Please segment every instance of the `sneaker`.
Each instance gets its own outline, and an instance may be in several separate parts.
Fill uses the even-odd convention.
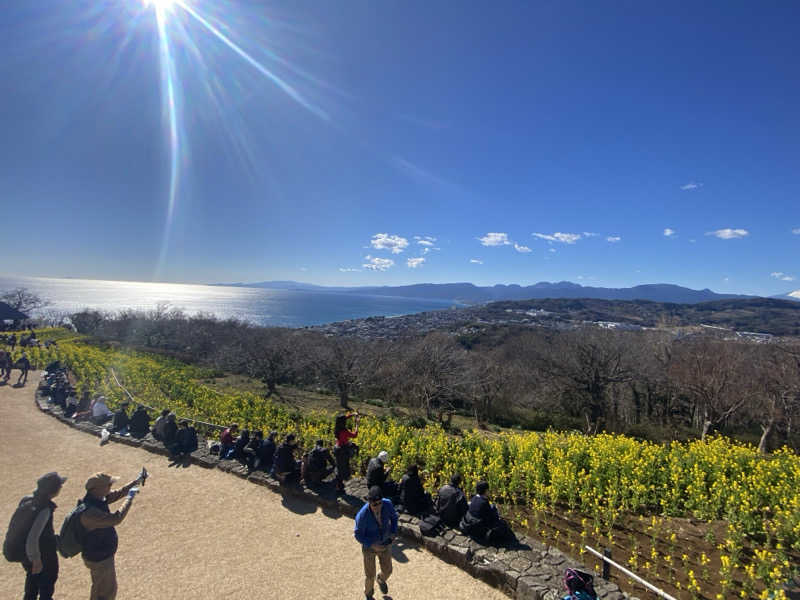
[[[385,582],[380,574],[378,574],[376,578],[379,588],[380,589],[382,594],[387,594],[388,592],[388,586],[386,582]]]

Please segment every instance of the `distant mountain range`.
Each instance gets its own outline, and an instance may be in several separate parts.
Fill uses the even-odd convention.
[[[518,300],[556,298],[586,298],[608,300],[647,300],[657,302],[689,304],[719,300],[757,298],[757,296],[715,293],[709,289],[697,290],[671,284],[648,284],[625,288],[609,288],[585,286],[566,281],[556,282],[541,282],[527,286],[498,284],[494,286],[477,286],[471,283],[418,284],[402,286],[360,287],[329,287],[291,281],[264,281],[266,282],[212,284],[228,286],[362,294],[427,299],[450,300],[470,304],[507,300]],[[776,298],[800,301],[800,290],[773,297]]]

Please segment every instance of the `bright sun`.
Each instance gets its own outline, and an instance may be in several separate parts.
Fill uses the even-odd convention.
[[[157,9],[161,9],[161,10],[170,8],[175,4],[176,0],[143,0],[145,6],[153,6]]]

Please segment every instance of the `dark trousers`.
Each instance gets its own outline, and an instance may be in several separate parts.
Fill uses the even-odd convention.
[[[49,558],[42,556],[43,567],[41,572],[35,575],[30,572],[31,565],[27,563],[23,564],[26,574],[24,600],[52,600],[55,586],[58,576],[58,561],[57,557]]]

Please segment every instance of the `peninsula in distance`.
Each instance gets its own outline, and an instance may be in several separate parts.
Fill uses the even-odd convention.
[[[399,286],[372,286],[344,287],[324,286],[292,281],[265,281],[250,283],[218,283],[213,285],[243,287],[316,291],[444,300],[450,300],[466,304],[476,304],[506,300],[522,300],[556,298],[615,300],[647,300],[655,302],[690,304],[717,300],[754,299],[760,296],[736,294],[720,294],[708,289],[696,290],[672,284],[661,283],[639,285],[627,288],[610,288],[585,286],[567,281],[553,282],[540,282],[527,286],[515,284],[499,284],[492,286],[477,286],[471,283],[428,283]],[[795,290],[772,298],[800,301],[800,290]]]

